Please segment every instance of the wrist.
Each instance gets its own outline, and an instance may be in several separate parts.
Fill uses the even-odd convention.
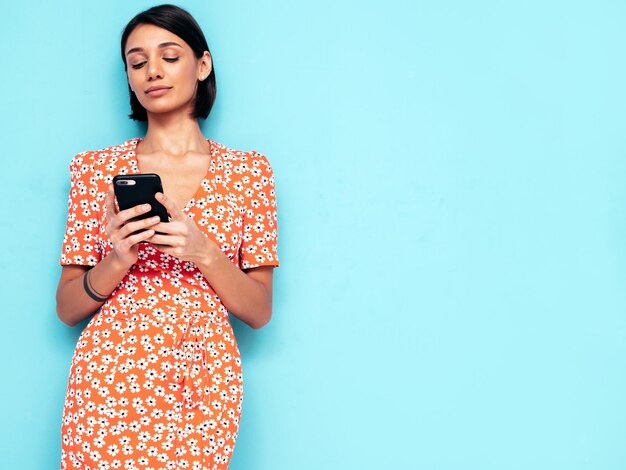
[[[126,273],[134,263],[127,260],[122,259],[115,251],[111,251],[107,256],[109,262],[110,268],[116,272],[122,273]]]
[[[205,247],[202,252],[201,256],[197,259],[196,264],[200,270],[213,268],[218,261],[224,256],[222,252],[217,245],[207,238],[206,237],[206,242]]]

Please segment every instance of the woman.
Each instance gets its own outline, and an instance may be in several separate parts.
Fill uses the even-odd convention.
[[[62,321],[73,326],[96,313],[80,336],[72,362],[63,415],[61,468],[226,469],[229,463],[237,436],[242,400],[242,377],[240,356],[228,318],[228,311],[255,329],[264,326],[271,317],[273,267],[278,266],[275,197],[271,167],[265,157],[257,153],[232,150],[203,136],[197,120],[208,116],[215,97],[215,78],[211,55],[200,27],[186,11],[171,5],[162,5],[138,14],[125,28],[120,42],[127,74],[133,119],[147,121],[147,135],[104,150],[79,153],[70,161],[71,184],[66,232],[61,259],[62,272],[57,291],[57,312]],[[169,222],[136,218],[151,208],[142,206],[118,210],[111,182],[116,174],[159,173],[164,191],[155,198],[168,209]]]

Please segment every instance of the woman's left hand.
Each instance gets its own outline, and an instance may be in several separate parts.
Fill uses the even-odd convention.
[[[191,218],[180,210],[170,198],[160,192],[155,195],[158,202],[164,205],[170,216],[170,221],[166,223],[162,222],[152,227],[157,233],[145,241],[152,243],[160,251],[186,261],[190,261],[197,264],[208,263],[217,257],[222,250],[202,232]]]

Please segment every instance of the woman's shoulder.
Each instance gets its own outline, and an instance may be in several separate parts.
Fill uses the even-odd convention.
[[[131,161],[130,161],[139,138],[135,138],[124,141],[123,143],[95,150],[84,150],[73,156],[70,162],[70,171],[77,176],[84,175],[96,176],[96,178],[105,178],[105,175],[121,173],[129,173],[131,169]]]
[[[234,149],[212,140],[211,143],[216,150],[218,158],[218,163],[222,163],[227,168],[232,168],[235,173],[244,174],[250,172],[257,173],[261,171],[265,173],[272,173],[271,165],[266,155],[255,150],[249,150],[247,151]]]
[[[111,161],[126,160],[133,154],[137,143],[141,139],[137,138],[133,138],[125,141],[123,143],[95,150],[85,150],[80,152],[72,157],[72,161],[80,164],[84,163],[91,164],[106,163]]]

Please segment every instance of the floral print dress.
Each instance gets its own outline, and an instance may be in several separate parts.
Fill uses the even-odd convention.
[[[242,373],[240,356],[227,311],[210,285],[195,265],[159,251],[149,243],[141,243],[137,261],[81,333],[72,360],[62,420],[62,469],[227,469],[235,445],[242,407]],[[256,152],[235,151],[209,139],[211,147],[210,168],[191,200],[182,209],[210,239],[216,243],[235,265],[243,269],[265,266],[278,266],[276,205],[272,170],[266,157]],[[111,251],[112,245],[105,232],[105,195],[115,175],[139,173],[135,150],[141,139],[137,138],[107,149],[79,153],[70,162],[71,180],[66,231],[59,264],[94,266]]]

